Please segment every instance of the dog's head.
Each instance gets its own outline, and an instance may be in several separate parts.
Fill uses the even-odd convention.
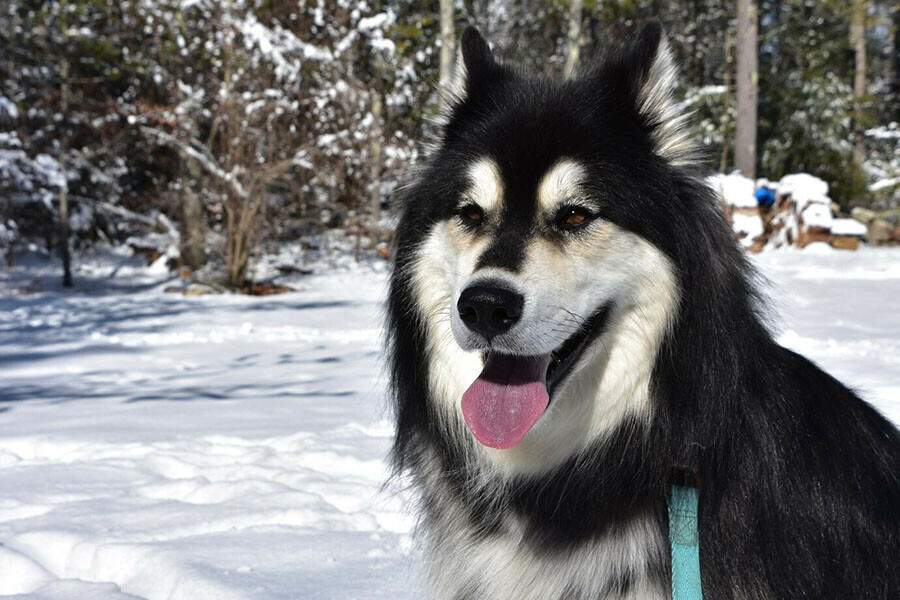
[[[471,27],[463,34],[453,95],[437,150],[411,191],[399,236],[398,270],[409,277],[419,316],[426,330],[431,388],[447,419],[466,424],[471,433],[496,459],[542,464],[558,460],[628,417],[644,417],[651,409],[648,398],[651,366],[678,299],[676,271],[663,242],[680,218],[670,186],[675,173],[683,171],[693,158],[672,94],[675,78],[670,51],[659,26],[653,23],[585,69],[579,77],[560,82],[523,74],[497,61],[484,39]]]

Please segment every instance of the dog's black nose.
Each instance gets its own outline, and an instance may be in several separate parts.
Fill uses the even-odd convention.
[[[520,319],[524,302],[523,296],[510,290],[488,284],[483,284],[466,288],[460,296],[457,307],[460,316],[463,322],[469,329],[482,335],[490,341],[494,336],[507,332]]]

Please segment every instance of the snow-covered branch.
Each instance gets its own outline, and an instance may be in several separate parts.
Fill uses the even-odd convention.
[[[226,171],[220,167],[209,153],[166,132],[153,127],[141,127],[141,131],[150,136],[154,137],[160,142],[176,149],[183,155],[192,159],[208,173],[223,182],[236,194],[241,198],[247,198],[247,192],[239,180],[231,173]]]

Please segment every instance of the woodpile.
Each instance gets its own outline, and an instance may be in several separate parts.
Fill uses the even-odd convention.
[[[861,240],[879,239],[882,244],[892,239],[893,229],[885,230],[884,219],[876,219],[874,212],[868,228],[857,215],[842,215],[828,195],[828,183],[806,173],[787,175],[775,184],[762,183],[774,192],[775,201],[767,207],[758,205],[754,194],[758,184],[738,173],[728,175],[715,175],[709,179],[709,184],[721,194],[725,213],[731,223],[737,239],[751,252],[758,252],[767,247],[776,248],[787,246],[805,247],[816,242],[826,243],[840,249],[856,250]],[[900,226],[897,226],[897,242],[900,242]],[[900,213],[896,221],[900,225]]]
[[[831,231],[832,236],[831,245],[836,248],[854,250],[858,248],[861,239],[865,238],[867,234],[867,229],[866,225],[855,219],[851,218],[842,217],[834,219]]]

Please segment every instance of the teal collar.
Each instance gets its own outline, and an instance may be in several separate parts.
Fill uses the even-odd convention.
[[[680,485],[672,483],[668,497],[669,537],[671,549],[671,575],[673,600],[703,600],[700,570],[698,516],[699,488],[689,485]]]

